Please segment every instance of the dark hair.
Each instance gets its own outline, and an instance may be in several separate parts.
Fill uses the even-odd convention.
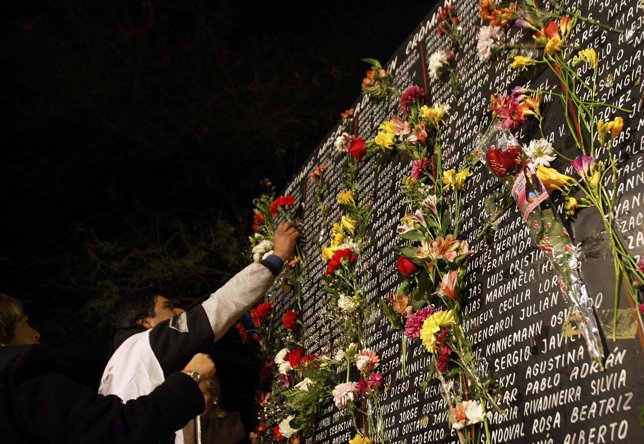
[[[155,301],[159,294],[147,292],[145,293],[138,293],[125,296],[118,300],[112,311],[111,320],[111,325],[115,330],[132,328],[137,327],[139,321],[149,316],[154,316],[154,311]]]
[[[9,342],[14,338],[15,332],[15,326],[25,315],[24,309],[21,301],[14,297],[9,295],[0,293],[0,343],[5,344]]]

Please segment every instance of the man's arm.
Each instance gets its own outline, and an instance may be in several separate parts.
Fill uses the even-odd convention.
[[[293,256],[299,232],[293,223],[283,222],[276,228],[273,254],[259,263],[251,264],[238,273],[200,305],[189,311],[157,325],[150,333],[150,341],[152,349],[166,375],[181,368],[194,353],[205,350],[209,342],[220,339],[226,332],[243,314],[259,300],[270,287],[281,270],[283,263]]]
[[[188,374],[178,372],[171,375],[151,393],[123,404],[120,398],[114,395],[106,396],[97,394],[93,389],[81,385],[49,369],[46,364],[34,369],[32,356],[41,354],[39,349],[34,349],[25,354],[25,358],[15,366],[10,379],[11,395],[11,407],[20,426],[26,433],[45,442],[58,443],[109,443],[128,444],[157,443],[185,425],[189,420],[202,412],[205,406],[204,395],[193,378]],[[214,375],[214,366],[207,356],[197,355],[183,371],[193,370],[200,371],[206,378]]]

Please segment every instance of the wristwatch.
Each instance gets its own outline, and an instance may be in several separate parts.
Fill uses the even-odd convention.
[[[196,383],[199,383],[201,379],[201,376],[199,372],[195,371],[185,371],[184,373],[191,377]]]

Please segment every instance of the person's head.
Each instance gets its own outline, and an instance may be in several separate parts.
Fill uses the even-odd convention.
[[[34,328],[30,326],[22,304],[18,299],[12,296],[0,293],[0,346],[13,345],[29,345],[39,343],[40,334]]]
[[[138,326],[147,329],[151,329],[161,322],[169,319],[183,311],[175,306],[166,296],[149,294],[137,294],[130,296],[123,297],[116,305],[113,311],[112,318],[112,325],[116,330],[135,328]]]

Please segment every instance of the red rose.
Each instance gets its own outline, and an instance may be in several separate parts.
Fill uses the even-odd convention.
[[[517,172],[520,168],[522,163],[522,151],[520,147],[512,144],[511,146],[504,150],[499,147],[493,146],[490,148],[486,154],[486,158],[490,169],[496,176],[502,177],[508,174]]]
[[[272,308],[272,304],[269,302],[265,302],[258,305],[258,306],[251,310],[251,317],[255,326],[256,327],[260,327],[267,316],[271,314]]]
[[[281,441],[285,440],[284,436],[282,436],[279,430],[279,424],[276,424],[273,428],[273,433],[277,441]]]
[[[396,266],[400,274],[406,278],[416,274],[419,270],[418,266],[414,262],[402,256],[397,259]]]
[[[355,138],[351,143],[347,151],[359,164],[363,158],[367,151],[364,140],[360,138]]]
[[[297,328],[297,321],[299,317],[299,313],[298,312],[293,310],[288,310],[283,316],[283,324],[285,328],[289,330],[293,330]]]
[[[274,200],[270,207],[270,213],[274,218],[278,213],[279,209],[285,206],[294,205],[295,201],[294,197],[289,195],[279,197]]]

